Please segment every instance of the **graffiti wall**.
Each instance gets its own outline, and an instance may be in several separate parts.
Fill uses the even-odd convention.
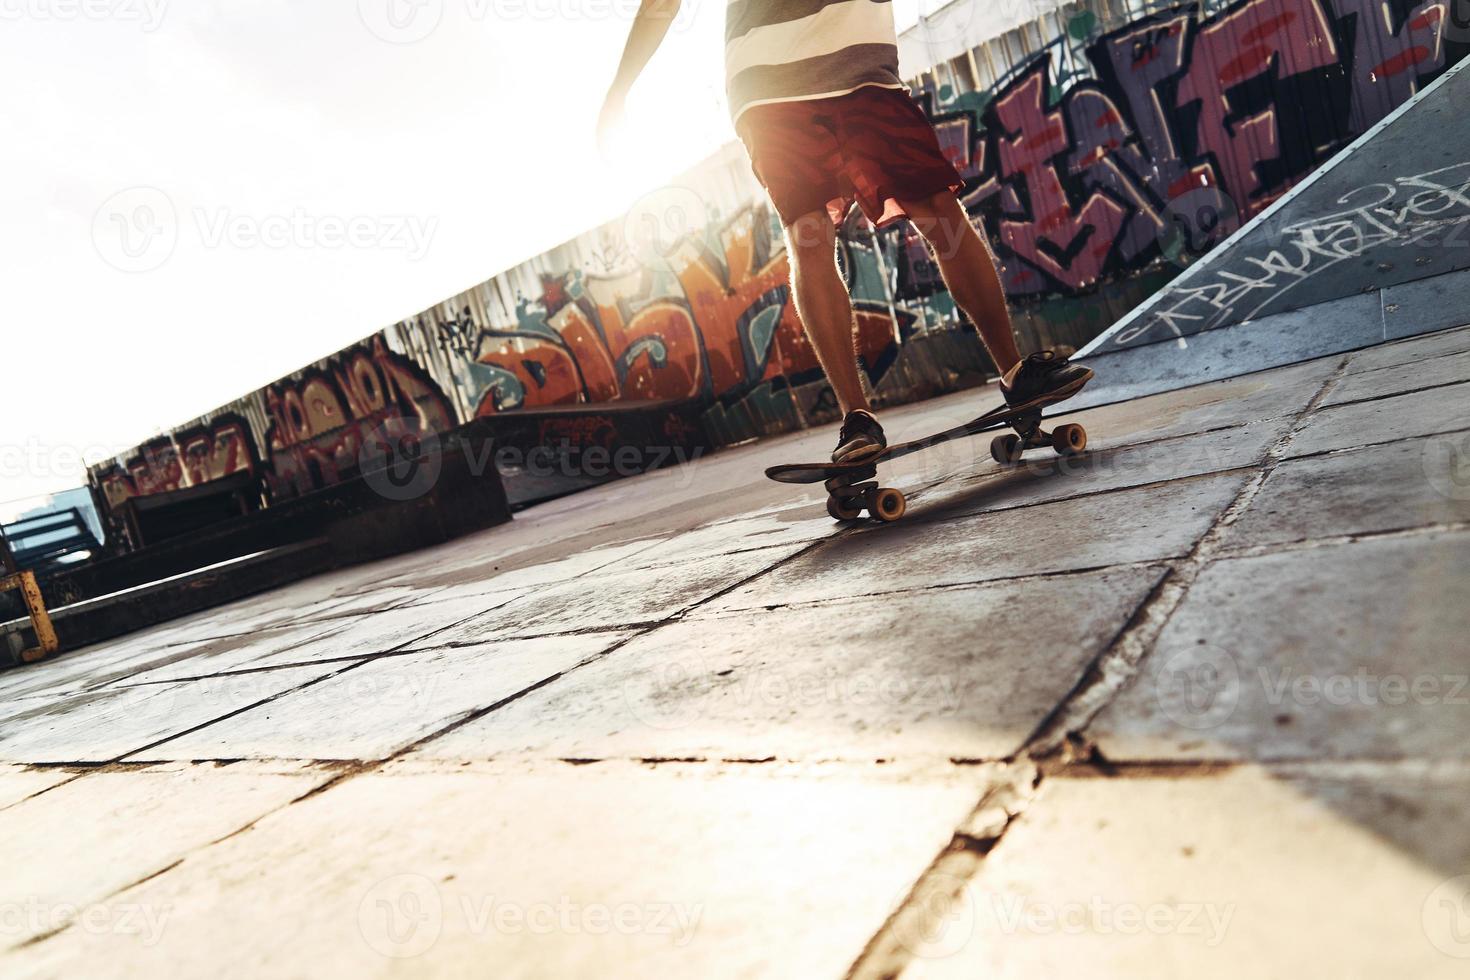
[[[1079,5],[1034,25],[1054,30],[1053,40],[1006,69],[990,89],[964,92],[928,80],[917,91],[966,183],[963,201],[996,247],[1025,347],[1086,342],[1408,97],[1459,54],[1442,30],[1451,0],[1242,0],[1236,3],[1177,6],[1111,21]],[[299,496],[349,479],[401,438],[513,414],[647,403],[692,405],[706,444],[719,445],[830,420],[836,408],[791,302],[783,237],[739,147],[732,144],[685,178],[641,201],[623,218],[579,237],[92,471],[92,484],[107,506],[248,471],[257,475],[265,503]],[[839,235],[839,255],[856,307],[855,348],[879,401],[901,402],[979,382],[990,368],[974,332],[945,292],[922,242],[902,227],[877,232],[855,213]],[[558,428],[594,423],[564,418]]]
[[[1004,263],[1007,292],[1015,300],[1082,293],[1097,284],[1160,263],[1184,264],[1264,209],[1334,153],[1406,100],[1464,50],[1445,38],[1451,0],[1411,3],[1386,0],[1246,0],[1228,5],[1189,5],[1165,10],[1110,29],[1085,8],[1059,19],[1067,30],[987,93],[927,92],[948,153],[967,179],[965,203],[986,228]],[[918,247],[903,250],[905,279],[917,292],[934,285],[933,272]]]

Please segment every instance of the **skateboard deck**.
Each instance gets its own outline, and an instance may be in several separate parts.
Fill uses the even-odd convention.
[[[856,520],[865,509],[873,518],[886,522],[899,520],[906,510],[906,499],[898,489],[879,487],[876,482],[864,482],[876,476],[877,466],[937,445],[1008,427],[1016,431],[992,440],[991,455],[1000,463],[1016,463],[1026,449],[1049,447],[1063,455],[1073,455],[1084,450],[1088,439],[1082,426],[1074,423],[1062,425],[1050,432],[1042,431],[1041,410],[1074,394],[1075,390],[1060,397],[1047,397],[1013,407],[1004,404],[964,424],[922,438],[889,446],[881,453],[856,462],[833,463],[829,462],[784,464],[768,468],[764,474],[773,481],[796,484],[826,483],[829,490],[828,511],[838,521]]]

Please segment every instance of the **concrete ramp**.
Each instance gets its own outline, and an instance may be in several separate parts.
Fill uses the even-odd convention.
[[[1242,374],[1470,322],[1470,125],[1464,113],[1470,101],[1470,60],[1449,70],[1082,351],[1100,378],[1078,403],[1103,404]]]

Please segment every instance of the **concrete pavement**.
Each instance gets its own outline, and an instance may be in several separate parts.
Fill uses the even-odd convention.
[[[701,975],[724,976],[1463,976],[1470,965],[1470,612],[1470,327],[1078,412],[1093,441],[1078,460],[1041,456],[1002,472],[980,438],[904,459],[885,473],[912,501],[902,523],[838,528],[824,514],[820,491],[765,482],[764,466],[824,456],[831,433],[792,434],[528,510],[512,524],[405,558],[334,573],[0,678],[0,970],[7,976],[426,976]],[[890,437],[921,435],[978,414],[994,394],[972,392],[891,412]]]

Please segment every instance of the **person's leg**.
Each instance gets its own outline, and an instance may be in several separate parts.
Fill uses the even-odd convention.
[[[845,416],[832,457],[834,462],[857,462],[877,455],[888,445],[881,426],[873,414],[859,371],[855,342],[855,320],[850,295],[838,269],[835,248],[835,227],[826,208],[804,214],[785,225],[793,287],[798,315]]]
[[[914,201],[899,201],[914,226],[929,244],[947,288],[959,306],[975,325],[989,353],[1003,376],[1021,360],[997,265],[988,244],[973,226],[958,199],[952,192],[944,191],[926,199]]]
[[[946,285],[958,305],[974,324],[1001,374],[1000,389],[1008,404],[1019,405],[1042,399],[1053,401],[1074,395],[1093,377],[1093,371],[1053,351],[1036,351],[1022,361],[1017,345],[997,265],[986,241],[973,226],[957,197],[950,190],[915,201],[899,201],[910,219],[929,244]]]
[[[798,315],[836,396],[844,416],[856,410],[870,411],[869,402],[858,371],[854,335],[855,328],[854,313],[848,289],[838,270],[835,249],[835,228],[826,209],[803,215],[786,226],[793,289]]]

